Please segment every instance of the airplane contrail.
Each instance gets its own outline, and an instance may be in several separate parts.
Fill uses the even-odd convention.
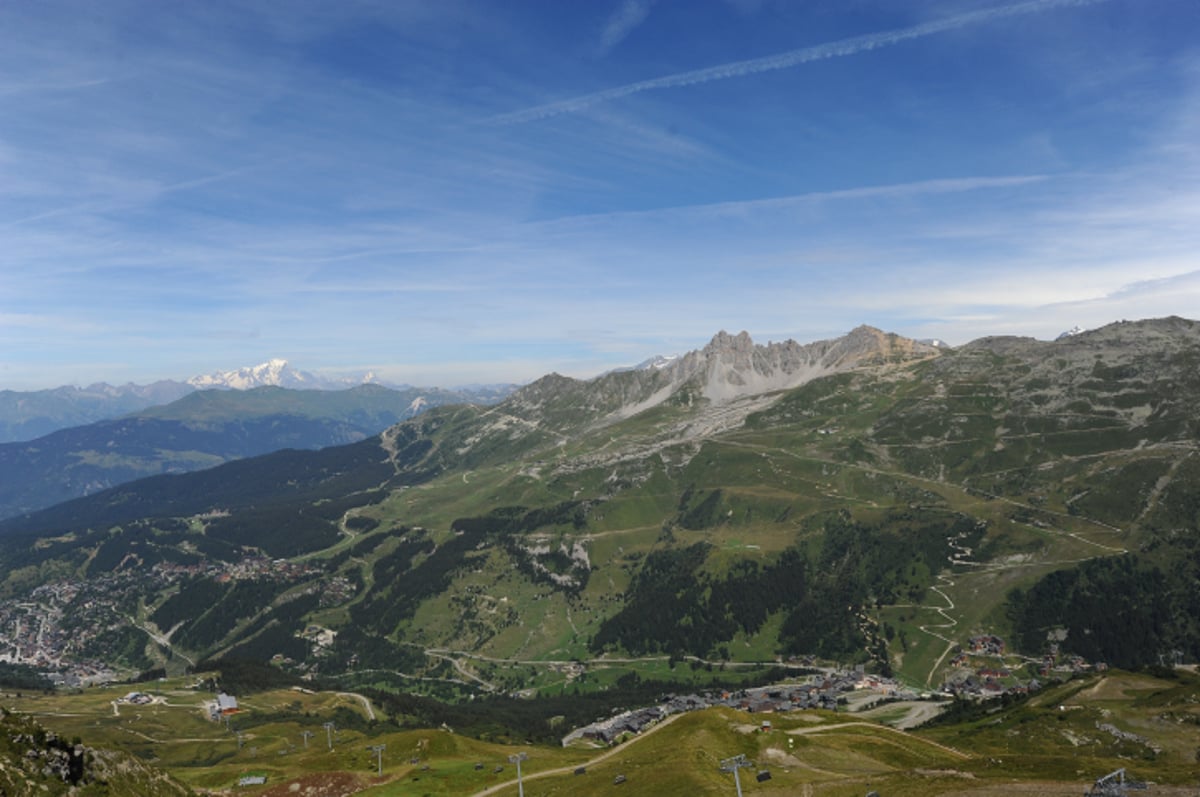
[[[1020,15],[1036,13],[1059,7],[1092,5],[1106,0],[1029,0],[1019,3],[962,14],[909,27],[848,38],[759,58],[733,62],[637,82],[534,107],[494,116],[487,120],[492,125],[520,124],[584,110],[593,105],[618,99],[641,92],[693,85],[788,68],[814,61],[851,55],[946,31]]]

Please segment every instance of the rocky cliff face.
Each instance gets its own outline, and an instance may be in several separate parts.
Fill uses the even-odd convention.
[[[167,775],[123,754],[86,747],[78,741],[68,742],[28,718],[0,708],[0,795],[50,795],[105,794],[114,797],[184,797],[194,792]]]
[[[552,373],[516,392],[510,399],[484,413],[478,425],[456,447],[459,456],[514,444],[526,449],[554,439],[562,444],[656,409],[663,410],[621,445],[606,449],[600,459],[607,462],[648,456],[680,441],[697,442],[713,434],[742,425],[747,416],[772,404],[783,392],[824,376],[862,368],[882,368],[941,355],[938,348],[862,325],[841,338],[802,344],[791,340],[759,346],[745,331],[734,336],[722,330],[704,347],[655,368],[609,373],[585,382]],[[596,465],[592,457],[583,457],[575,465]]]
[[[704,398],[717,404],[761,394],[794,388],[819,377],[855,368],[882,365],[938,355],[938,348],[866,326],[860,326],[843,337],[801,345],[793,340],[757,346],[745,331],[735,336],[721,331],[701,350],[690,353],[664,370],[676,385],[691,383],[699,387]]]
[[[574,380],[554,373],[520,390],[503,406],[505,411],[552,428],[563,422],[577,423],[589,415],[597,424],[624,419],[673,399],[689,405],[699,401],[713,407],[794,388],[820,377],[857,368],[881,366],[939,355],[938,348],[862,325],[842,337],[803,345],[793,340],[757,345],[746,332],[733,335],[721,330],[704,348],[690,352],[659,368],[610,373],[589,381]]]

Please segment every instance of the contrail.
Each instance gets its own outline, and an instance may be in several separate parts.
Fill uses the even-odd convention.
[[[964,14],[905,28],[858,36],[759,58],[733,62],[637,82],[501,115],[494,116],[487,120],[489,124],[502,125],[520,124],[583,110],[593,105],[614,100],[645,91],[674,88],[789,68],[808,62],[851,55],[946,31],[984,23],[999,19],[1040,12],[1059,7],[1092,5],[1106,0],[1028,0],[1024,2]]]

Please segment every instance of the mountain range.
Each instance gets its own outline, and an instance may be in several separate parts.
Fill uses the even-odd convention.
[[[59,430],[34,440],[0,444],[0,518],[15,516],[150,475],[195,471],[240,458],[256,456],[283,449],[316,449],[362,440],[434,406],[479,401],[478,394],[438,389],[393,389],[371,384],[340,390],[295,389],[272,386],[193,391],[173,402],[114,419]]]
[[[372,372],[340,377],[330,377],[294,368],[284,359],[273,359],[258,365],[193,377],[185,381],[163,380],[146,385],[127,384],[120,386],[98,383],[84,387],[68,386],[36,391],[0,390],[0,443],[32,440],[58,430],[114,418],[169,403],[198,390],[250,390],[262,387],[280,387],[297,390],[339,391],[368,384],[406,391],[452,393],[465,402],[494,403],[512,392],[516,385],[490,385],[470,386],[448,391],[438,388],[415,388],[410,385],[389,383],[379,379]]]
[[[35,439],[60,429],[86,424],[139,411],[148,407],[171,402],[193,391],[193,386],[168,380],[142,386],[130,384],[118,387],[102,383],[93,384],[87,387],[65,386],[52,389],[33,391],[0,390],[0,443]]]
[[[115,666],[180,668],[204,655],[273,661],[288,669],[460,698],[477,691],[535,689],[560,681],[566,661],[594,674],[580,688],[603,688],[622,667],[652,667],[658,677],[677,677],[662,662],[738,666],[808,657],[864,664],[929,688],[954,680],[960,653],[982,637],[1005,639],[1011,667],[1039,667],[1048,655],[1129,666],[1200,658],[1200,515],[1200,406],[1200,323],[1169,318],[1111,325],[1053,341],[990,336],[950,350],[862,326],[833,341],[756,345],[747,334],[718,333],[706,347],[660,364],[580,381],[551,373],[492,406],[457,404],[434,407],[356,442],[314,451],[284,450],[186,474],[138,480],[0,523],[0,593],[28,605],[52,579],[108,587],[107,603],[92,587],[73,586],[58,611],[74,618],[74,648],[52,651],[62,662],[97,655]]]

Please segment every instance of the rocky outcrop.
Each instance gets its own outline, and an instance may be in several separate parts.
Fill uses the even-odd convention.
[[[0,709],[0,795],[67,795],[81,792],[110,794],[114,797],[183,797],[193,792],[167,775],[123,754],[86,747],[78,739],[69,742],[24,716]]]
[[[762,345],[755,344],[748,333],[718,332],[707,345],[656,368],[614,372],[584,382],[553,373],[523,388],[501,406],[502,410],[538,424],[542,428],[578,428],[581,423],[604,423],[624,419],[670,401],[692,407],[697,401],[711,405],[720,405],[795,388],[817,378],[857,368],[881,366],[937,356],[939,348],[862,325],[841,338],[801,344],[793,340]]]

